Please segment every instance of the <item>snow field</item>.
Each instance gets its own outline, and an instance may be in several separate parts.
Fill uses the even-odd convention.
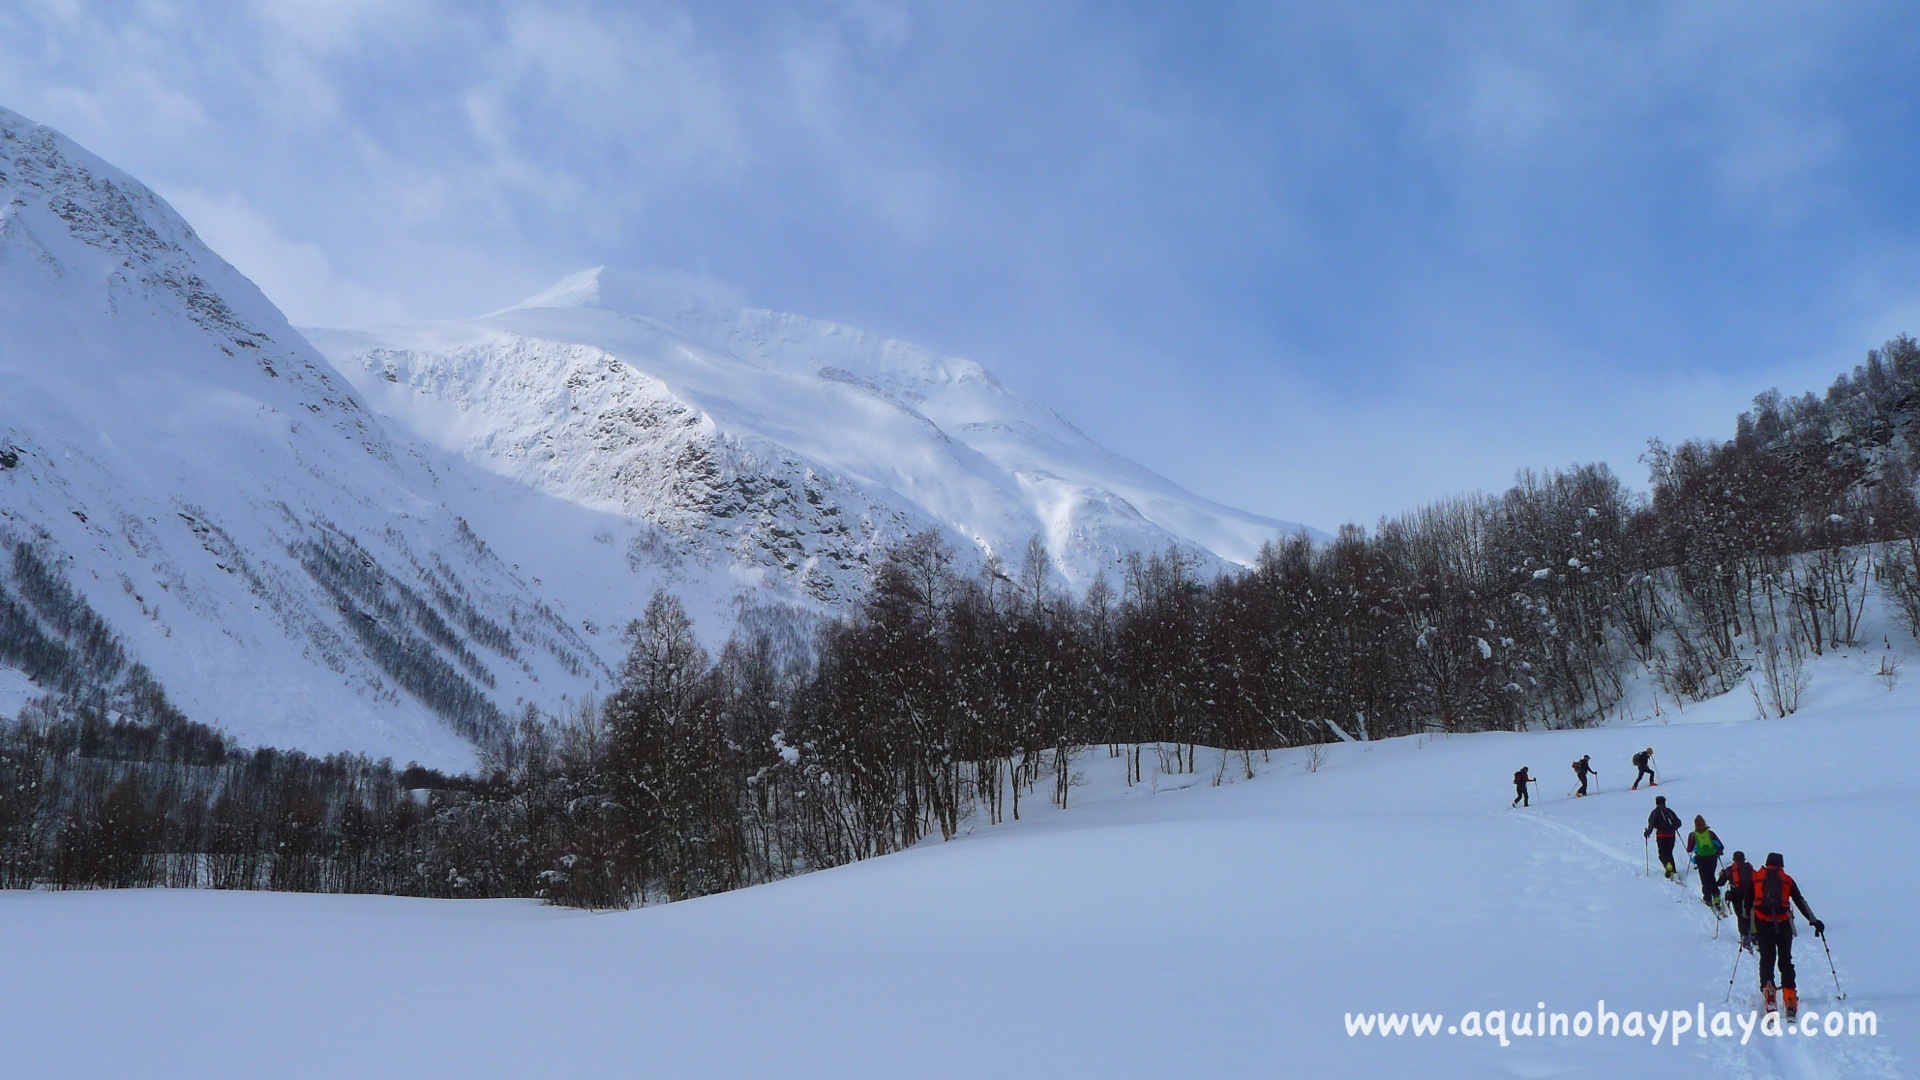
[[[1087,752],[1069,810],[1023,799],[1023,820],[876,860],[720,896],[633,912],[584,914],[517,902],[163,892],[0,895],[0,1037],[19,1076],[286,1076],[1084,1076],[1903,1076],[1920,1060],[1915,944],[1903,903],[1916,883],[1916,693],[1873,681],[1865,651],[1818,660],[1807,706],[1788,720],[1751,721],[1752,705],[1735,694],[1653,723],[1569,732],[1470,735],[1333,746],[1311,774],[1300,750],[1277,754],[1256,780],[1211,787],[1220,755],[1202,749],[1197,775],[1155,777],[1130,791],[1103,747]],[[1734,950],[1729,922],[1718,937],[1695,888],[1643,877],[1637,844],[1652,792],[1626,792],[1632,751],[1654,745],[1665,795],[1689,822],[1695,812],[1755,861],[1778,849],[1829,927],[1850,1007],[1878,1012],[1878,1038],[1649,1041],[1623,1038],[1348,1037],[1346,1012],[1554,1011],[1720,1009]],[[1796,949],[1805,1010],[1827,1011],[1833,988],[1817,939],[1804,932]],[[1543,779],[1534,808],[1508,811],[1511,773],[1524,763]],[[1595,796],[1573,801],[1570,761],[1587,752],[1601,770]],[[1734,987],[1733,1008],[1757,1007],[1752,961]]]

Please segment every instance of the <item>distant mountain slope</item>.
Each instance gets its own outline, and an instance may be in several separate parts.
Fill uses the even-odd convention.
[[[184,221],[150,190],[51,130],[0,109],[0,572],[0,600],[12,600],[14,642],[58,640],[63,603],[35,603],[23,583],[48,566],[191,717],[220,725],[245,740],[324,750],[351,748],[457,766],[525,701],[551,708],[592,689],[604,663],[443,501],[443,480],[404,443],[391,440],[357,397],[249,281],[205,247]],[[24,661],[0,640],[0,661],[16,699]]]
[[[427,440],[503,476],[565,499],[652,523],[689,552],[728,559],[831,606],[855,596],[877,549],[917,528],[943,528],[963,551],[1017,561],[1031,536],[1042,538],[1066,582],[1083,589],[1098,573],[1118,571],[1128,554],[1180,546],[1212,570],[1252,561],[1262,542],[1302,528],[1210,502],[1099,446],[1058,415],[1015,394],[978,365],[838,325],[764,311],[734,311],[658,300],[620,273],[599,267],[573,276],[518,306],[473,320],[347,331],[308,330],[309,337],[377,409]]]
[[[1215,505],[1099,447],[1055,414],[1012,393],[977,365],[827,323],[774,314],[650,302],[632,282],[606,269],[575,276],[522,306],[479,319],[359,332],[314,331],[326,358],[152,191],[50,129],[0,109],[0,711],[47,693],[112,712],[176,709],[249,742],[325,752],[347,749],[456,768],[529,705],[552,714],[603,690],[623,646],[617,630],[662,586],[682,596],[713,643],[741,612],[767,626],[844,609],[857,599],[880,550],[919,529],[943,529],[964,561],[1019,560],[1031,536],[1044,540],[1065,582],[1081,588],[1134,553],[1181,546],[1207,571],[1251,559],[1262,541],[1298,528]]]

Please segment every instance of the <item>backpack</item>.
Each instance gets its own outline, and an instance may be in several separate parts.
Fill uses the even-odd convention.
[[[1768,866],[1759,870],[1755,876],[1756,890],[1754,911],[1757,916],[1770,921],[1790,919],[1789,903],[1793,882],[1780,868]]]
[[[1693,854],[1697,857],[1716,857],[1722,852],[1722,846],[1713,832],[1709,829],[1704,838],[1697,832],[1693,834]]]
[[[1514,774],[1514,782],[1518,785],[1527,783],[1527,769],[1523,768]]]
[[[1643,751],[1633,756],[1632,763],[1637,767],[1644,768],[1647,763],[1649,755]]]

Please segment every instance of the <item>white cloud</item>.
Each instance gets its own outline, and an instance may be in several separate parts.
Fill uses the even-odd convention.
[[[769,104],[770,122],[797,139],[799,149],[842,193],[846,208],[879,222],[906,244],[920,247],[936,237],[950,208],[950,181],[931,165],[915,126],[888,114],[895,107],[860,81],[859,66],[839,28],[820,25],[788,41],[780,57],[780,80]]]
[[[251,0],[249,6],[253,18],[272,31],[319,52],[331,52],[351,47],[372,36],[389,36],[402,31],[411,32],[438,14],[430,0]]]
[[[186,218],[203,240],[256,284],[296,326],[335,326],[404,319],[406,311],[394,298],[339,275],[325,251],[316,244],[287,238],[264,216],[235,194],[218,196],[191,189],[167,193],[168,201]]]
[[[836,0],[832,7],[839,11],[843,19],[859,33],[861,39],[868,47],[876,49],[897,49],[905,46],[913,37],[913,18],[904,6],[884,0]]]
[[[687,18],[654,19],[593,17],[579,11],[532,8],[514,11],[505,21],[495,74],[469,93],[487,102],[495,125],[485,134],[496,149],[503,144],[501,119],[508,121],[516,151],[526,157],[565,143],[573,162],[598,158],[597,165],[632,169],[640,179],[659,173],[724,172],[740,166],[747,152],[724,61],[702,48]],[[567,159],[552,158],[539,163],[541,172],[566,169]]]
[[[769,303],[930,339],[957,338],[1130,452],[1232,501],[1329,522],[1309,507],[1396,507],[1511,471],[1716,425],[1775,374],[1781,353],[1804,358],[1913,325],[1905,217],[1839,209],[1860,183],[1868,112],[1834,86],[1878,77],[1886,116],[1901,119],[1903,53],[1832,9],[1671,6],[1634,14],[1522,4],[1451,12],[1259,5],[1169,24],[1133,9],[828,0],[778,7],[582,0],[471,5],[450,0],[253,0],[219,9],[176,0],[0,0],[0,102],[53,125],[166,192],[212,243],[303,324],[471,314],[500,307],[590,263],[710,267]],[[1102,370],[1105,342],[1133,350],[1139,370],[1116,382]],[[1261,441],[1270,414],[1313,436],[1280,451]],[[1258,399],[1249,372],[1277,369],[1271,397],[1220,421],[1223,405]],[[1881,133],[1884,176],[1905,168],[1892,127]],[[1456,383],[1434,387],[1416,377],[1421,366],[1453,363]],[[1688,391],[1700,369],[1726,382]]]

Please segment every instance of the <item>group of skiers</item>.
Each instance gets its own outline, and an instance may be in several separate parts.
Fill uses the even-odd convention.
[[[1718,865],[1725,846],[1703,818],[1697,815],[1683,847],[1698,873],[1703,903],[1722,916],[1731,908],[1740,933],[1740,950],[1757,953],[1761,994],[1769,1013],[1783,1004],[1786,1021],[1797,1017],[1798,999],[1792,947],[1795,934],[1791,908],[1797,907],[1817,936],[1824,936],[1825,924],[1814,915],[1795,880],[1785,872],[1783,856],[1770,852],[1761,868],[1751,865],[1742,851],[1734,851],[1724,869]],[[1657,841],[1659,858],[1668,879],[1681,882],[1673,851],[1683,823],[1662,795],[1657,797],[1642,837]],[[1652,747],[1634,754],[1631,760],[1637,771],[1633,786],[1636,791],[1642,779],[1657,787]],[[1586,754],[1571,764],[1579,785],[1572,797],[1586,797],[1589,777],[1597,774]],[[1514,775],[1516,794],[1512,806],[1530,805],[1528,784],[1536,783],[1525,766]],[[1777,965],[1779,980],[1776,992],[1775,973]]]
[[[1646,779],[1650,786],[1657,786],[1657,780],[1652,766],[1654,753],[1650,747],[1633,755],[1631,760],[1637,771],[1632,787],[1636,791],[1642,779]],[[1584,755],[1572,764],[1579,786],[1573,797],[1585,797],[1588,793],[1588,784],[1590,776],[1597,776],[1597,770],[1591,764],[1590,755]],[[1538,781],[1530,777],[1529,767],[1524,767],[1514,774],[1516,793],[1512,806],[1530,806],[1529,785]]]
[[[1731,908],[1739,929],[1741,950],[1757,952],[1760,987],[1767,1012],[1776,1011],[1775,968],[1779,974],[1778,990],[1788,1022],[1797,1017],[1798,999],[1792,948],[1795,931],[1791,908],[1797,907],[1817,936],[1824,936],[1825,923],[1814,915],[1795,880],[1785,872],[1782,854],[1768,853],[1764,866],[1756,868],[1747,861],[1744,851],[1734,851],[1726,868],[1716,870],[1724,845],[1702,816],[1696,815],[1684,846],[1698,873],[1703,901],[1719,915]],[[1657,796],[1642,838],[1654,837],[1667,879],[1682,880],[1674,862],[1674,845],[1682,820],[1667,804],[1666,796]]]

